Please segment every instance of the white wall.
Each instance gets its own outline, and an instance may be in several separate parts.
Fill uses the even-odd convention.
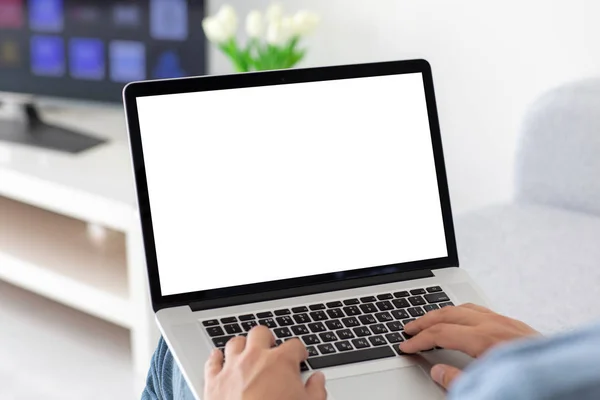
[[[307,41],[310,51],[302,66],[310,66],[411,58],[427,58],[433,66],[454,212],[462,212],[488,204],[510,200],[513,190],[512,183],[513,165],[519,124],[526,108],[538,95],[552,87],[570,80],[600,74],[600,3],[596,0],[507,0],[503,1],[469,0],[285,0],[281,3],[291,12],[304,8],[322,13],[323,21],[317,33]],[[252,8],[265,8],[270,0],[210,0],[209,12],[213,13],[226,1],[244,14]],[[231,73],[227,60],[213,48],[209,67],[212,73]]]

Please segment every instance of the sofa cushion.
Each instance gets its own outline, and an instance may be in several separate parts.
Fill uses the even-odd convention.
[[[571,329],[594,320],[600,320],[600,217],[544,206],[511,204],[491,207],[457,217],[455,222],[460,263],[481,286],[497,311],[522,320],[544,333],[548,333]]]

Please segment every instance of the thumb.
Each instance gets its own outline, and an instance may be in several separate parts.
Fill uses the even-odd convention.
[[[309,400],[327,400],[327,393],[325,387],[325,375],[321,372],[316,372],[306,381],[305,388],[307,392]]]
[[[433,380],[447,390],[451,385],[455,379],[459,377],[462,372],[458,369],[454,367],[442,364],[436,364],[431,370],[431,376]]]

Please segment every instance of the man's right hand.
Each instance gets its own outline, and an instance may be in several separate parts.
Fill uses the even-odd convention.
[[[409,354],[431,349],[437,346],[447,349],[460,351],[476,358],[501,343],[535,335],[539,335],[539,333],[524,323],[498,314],[484,307],[472,304],[466,304],[456,307],[447,307],[427,313],[426,315],[408,324],[404,328],[405,332],[414,337],[399,346],[402,351]],[[453,367],[439,364],[433,367],[431,373],[433,379],[447,389],[455,379],[460,375],[461,371]]]

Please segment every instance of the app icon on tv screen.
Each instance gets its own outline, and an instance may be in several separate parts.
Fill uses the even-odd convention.
[[[36,35],[31,37],[31,67],[32,71],[35,75],[46,76],[62,76],[65,72],[65,53],[64,42],[62,38],[57,36],[46,36]]]
[[[187,75],[185,71],[182,69],[179,56],[173,51],[164,51],[158,58],[156,65],[153,70],[153,77],[157,79],[162,79],[182,77]]]
[[[64,11],[63,0],[30,0],[29,5],[29,15],[30,27],[32,30],[41,31],[57,32],[63,30],[64,18]]]
[[[70,75],[74,78],[81,79],[100,80],[104,78],[105,74],[105,66],[104,45],[102,41],[98,39],[86,38],[72,38],[69,44],[69,57]]]
[[[110,42],[110,79],[116,82],[129,82],[142,80],[146,79],[146,57],[145,46],[142,42],[128,41],[117,41]]]
[[[150,29],[151,35],[154,39],[165,40],[177,40],[182,41],[187,39],[188,33],[188,6],[186,0],[151,0],[150,9]]]
[[[0,0],[0,28],[10,28],[17,29],[21,28],[24,22],[23,0]]]

